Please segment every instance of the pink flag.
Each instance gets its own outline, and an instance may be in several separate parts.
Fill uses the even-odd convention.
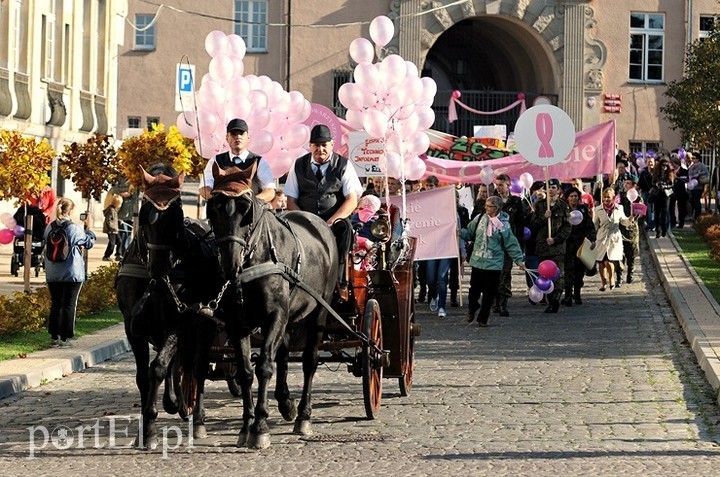
[[[459,252],[456,232],[457,228],[457,212],[454,187],[444,187],[406,195],[406,214],[409,220],[410,231],[409,235],[418,239],[415,260],[423,260],[458,257]],[[392,196],[389,201],[402,210],[402,196]]]

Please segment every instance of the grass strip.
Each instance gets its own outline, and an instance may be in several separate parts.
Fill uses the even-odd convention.
[[[32,332],[22,332],[0,337],[0,361],[19,357],[35,351],[46,349],[50,347],[50,336],[46,328]],[[123,317],[118,308],[114,308],[95,314],[86,316],[76,321],[75,338],[90,334],[122,322]]]
[[[673,230],[673,233],[679,245],[681,246],[683,255],[687,258],[695,271],[713,296],[716,302],[720,303],[720,275],[717,271],[719,265],[714,259],[709,256],[709,246],[695,230],[690,228],[686,228],[681,230]]]

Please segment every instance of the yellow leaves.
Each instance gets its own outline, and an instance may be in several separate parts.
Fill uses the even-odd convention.
[[[204,161],[196,152],[192,141],[182,136],[176,126],[171,126],[166,133],[164,124],[158,124],[139,136],[126,140],[118,152],[122,171],[132,185],[140,187],[142,183],[139,166],[141,166],[147,170],[151,165],[161,162],[171,164],[179,172],[184,172],[191,177],[198,177],[204,166]]]
[[[120,176],[117,154],[110,142],[109,136],[95,133],[83,144],[73,143],[67,146],[61,157],[60,166],[63,175],[71,179],[77,191],[82,193],[84,197],[91,197],[98,201],[103,191],[108,189],[119,180]]]
[[[6,150],[0,154],[0,200],[8,200],[15,199],[19,202],[25,201],[28,196],[39,196],[42,189],[51,182],[49,173],[52,167],[52,160],[56,153],[46,140],[38,141],[33,138],[24,137],[16,131],[0,130],[1,143],[5,144]]]

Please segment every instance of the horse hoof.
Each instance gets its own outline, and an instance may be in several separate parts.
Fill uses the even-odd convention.
[[[238,440],[236,446],[239,448],[243,448],[247,446],[248,442],[249,434],[246,432],[240,432],[238,436]]]
[[[153,451],[157,449],[158,445],[158,441],[157,436],[152,436],[150,437],[146,437],[145,440],[144,445],[145,443],[145,449],[149,451]]]
[[[207,430],[205,425],[203,424],[195,424],[193,428],[193,437],[199,439],[203,439],[207,437]]]
[[[308,420],[304,420],[300,421],[296,421],[293,432],[295,434],[306,436],[312,435],[313,433],[311,426],[311,422]]]
[[[253,434],[251,433],[248,439],[247,447],[258,450],[268,448],[271,444],[270,435],[269,433],[259,434]]]
[[[174,401],[166,395],[163,395],[163,408],[166,413],[173,415],[179,413],[179,406],[177,402],[178,401]]]
[[[297,417],[298,415],[297,408],[294,402],[295,401],[290,401],[291,405],[287,408],[285,409],[281,409],[281,413],[284,420],[288,422],[294,421]]]

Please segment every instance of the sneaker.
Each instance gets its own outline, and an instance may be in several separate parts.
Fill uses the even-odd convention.
[[[51,341],[50,345],[52,348],[56,348],[58,347],[60,343],[58,339],[51,339]]]
[[[439,308],[438,311],[438,316],[439,318],[443,318],[447,317],[447,314],[445,309],[443,308]]]
[[[59,347],[63,348],[67,348],[72,347],[72,345],[70,341],[68,340],[61,340],[59,346]]]
[[[102,257],[102,261],[109,262],[110,262],[113,260],[109,257]]]
[[[434,312],[437,311],[438,311],[438,306],[437,299],[435,298],[433,298],[430,303],[430,310]]]

